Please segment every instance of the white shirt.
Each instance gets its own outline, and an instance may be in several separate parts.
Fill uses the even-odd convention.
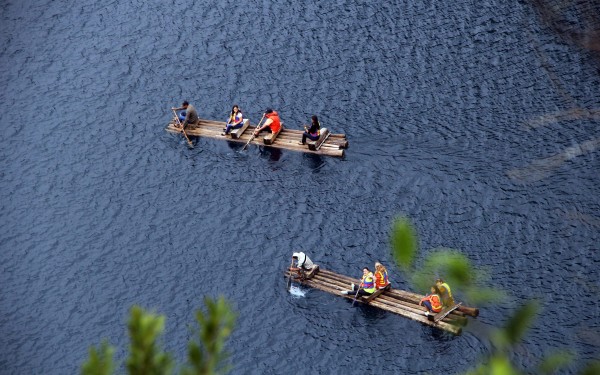
[[[311,270],[314,266],[314,264],[307,255],[302,252],[297,252],[299,253],[293,253],[293,257],[297,257],[297,266],[306,270]]]

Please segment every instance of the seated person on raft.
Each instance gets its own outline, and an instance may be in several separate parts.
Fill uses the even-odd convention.
[[[296,273],[296,277],[300,278],[305,279],[307,274],[310,274],[316,266],[306,254],[302,252],[294,252],[292,258],[292,267],[290,267],[290,271]],[[296,267],[293,266],[294,261],[296,262]]]
[[[235,103],[232,108],[231,112],[226,124],[226,127],[221,134],[223,137],[231,132],[231,130],[241,128],[243,125],[243,121],[244,121],[242,112],[239,110],[239,106]]]
[[[439,277],[436,281],[436,286],[439,290],[441,299],[444,306],[454,306],[455,303],[452,294],[452,292],[448,284],[444,282],[444,280],[440,278]]]
[[[311,119],[311,126],[309,129],[305,124],[304,128],[305,130],[302,135],[302,141],[298,143],[303,145],[306,143],[306,139],[308,138],[313,141],[315,141],[319,139],[320,135],[320,124],[316,115],[313,115]]]
[[[431,293],[422,298],[418,305],[425,306],[429,310],[425,312],[425,315],[428,316],[430,312],[436,314],[442,311],[443,306],[440,297],[440,292],[435,285],[430,288]]]
[[[341,294],[354,294],[357,296],[370,296],[376,290],[375,285],[374,277],[372,272],[365,266],[363,269],[363,274],[360,285],[358,286],[353,283],[351,285],[352,290],[348,291],[341,291]]]
[[[377,262],[375,264],[375,275],[374,273],[375,281],[375,285],[377,290],[385,289],[389,287],[390,283],[388,277],[387,269],[381,263]]]
[[[272,133],[278,133],[281,128],[281,124],[280,119],[277,112],[270,108],[265,111],[264,117],[268,118],[263,125],[254,131],[254,137],[264,130],[266,130]]]
[[[187,101],[182,102],[182,106],[177,108],[173,107],[172,110],[178,111],[179,110],[183,110],[178,117],[184,129],[189,125],[195,126],[199,123],[199,118],[196,110],[194,106]],[[180,128],[179,124],[175,123],[175,127]]]

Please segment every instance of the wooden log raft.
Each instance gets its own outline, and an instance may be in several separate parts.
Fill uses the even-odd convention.
[[[319,150],[322,145],[325,141],[330,136],[330,132],[327,128],[323,128],[320,133],[319,139],[315,141],[309,141],[307,142],[308,146],[309,149],[315,151]]]
[[[281,122],[280,128],[278,132],[274,133],[270,133],[263,137],[263,141],[265,145],[272,145],[275,141],[277,137],[282,131],[284,128],[284,124],[285,123]]]
[[[248,127],[250,122],[249,123],[249,119],[244,119],[242,125],[242,127],[237,129],[234,129],[230,132],[231,138],[238,139],[245,131]]]
[[[299,130],[284,128],[278,135],[274,141],[269,147],[285,149],[320,155],[334,156],[343,157],[344,151],[348,146],[348,142],[344,134],[335,134],[331,133],[318,150],[310,150],[306,146],[298,144],[302,137],[303,131]],[[187,136],[204,137],[224,140],[246,144],[253,134],[249,131],[242,132],[238,138],[220,136],[226,123],[224,122],[202,119],[201,118],[195,128],[186,127]],[[180,134],[181,130],[176,128],[174,119],[165,127],[168,132]],[[257,137],[250,142],[251,144],[260,145],[264,144],[264,140]]]
[[[467,321],[466,315],[477,316],[479,311],[475,308],[465,308],[460,304],[444,310],[435,316],[432,315],[432,321],[426,313],[428,309],[418,304],[424,296],[417,294],[397,289],[389,288],[390,289],[378,290],[370,296],[357,298],[357,302],[367,304],[420,322],[424,324],[439,328],[454,334],[459,335]],[[318,273],[311,280],[295,280],[302,284],[315,288],[352,300],[354,299],[354,295],[343,295],[341,292],[350,288],[350,284],[359,284],[361,280],[355,279],[320,268]],[[285,274],[286,278],[288,274],[286,270]]]

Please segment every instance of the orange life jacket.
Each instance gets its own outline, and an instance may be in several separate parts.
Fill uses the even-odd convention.
[[[378,289],[386,286],[389,284],[387,272],[385,271],[382,272],[378,271],[375,273],[376,285],[376,286]]]
[[[442,305],[440,298],[437,294],[433,294],[427,297],[430,302],[432,307],[432,311],[437,313],[441,311],[443,306]]]

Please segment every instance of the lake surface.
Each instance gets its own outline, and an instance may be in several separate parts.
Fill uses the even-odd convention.
[[[226,295],[240,315],[230,343],[234,374],[456,373],[470,369],[493,348],[485,332],[501,325],[515,308],[531,298],[542,298],[542,313],[512,358],[518,365],[528,369],[553,349],[572,349],[579,360],[567,369],[571,374],[599,354],[600,226],[600,73],[599,56],[567,42],[547,26],[528,2],[474,1],[320,1],[45,1],[4,1],[0,6],[1,159],[0,370],[2,374],[77,374],[91,347],[106,337],[122,360],[128,343],[126,322],[131,305],[138,304],[168,317],[163,346],[183,361],[195,310],[201,307],[204,296]],[[282,274],[294,250],[302,250],[323,267],[358,278],[361,267],[379,260],[388,265],[395,287],[411,289],[406,277],[393,264],[389,249],[389,227],[396,216],[407,215],[418,229],[422,255],[440,247],[458,248],[478,266],[488,270],[491,284],[507,291],[510,297],[502,305],[482,306],[480,315],[459,338],[393,314],[363,307],[352,308],[347,300],[313,289],[288,294]],[[316,113],[325,127],[347,135],[351,145],[342,159],[251,146],[245,151],[223,140],[199,139],[192,150],[181,137],[164,131],[172,107],[188,99],[203,118],[223,120],[236,102],[255,125],[266,107],[276,108],[287,125],[298,129]],[[597,3],[590,1],[580,5],[599,14]]]

